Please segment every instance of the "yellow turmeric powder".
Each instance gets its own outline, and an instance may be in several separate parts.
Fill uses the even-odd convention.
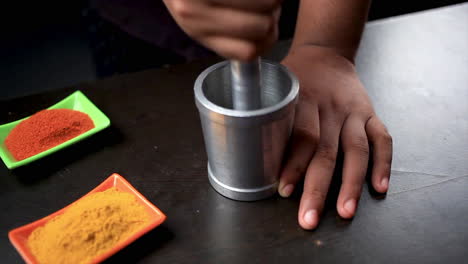
[[[92,194],[75,203],[71,206],[62,214],[52,219],[45,225],[34,230],[28,238],[28,245],[36,259],[40,263],[54,264],[57,263],[88,263],[101,254],[109,250],[119,242],[127,238],[142,227],[149,222],[150,218],[149,214],[143,206],[137,202],[136,198],[131,194],[119,191],[115,187],[105,191]]]

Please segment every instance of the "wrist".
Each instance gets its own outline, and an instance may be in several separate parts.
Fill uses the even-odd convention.
[[[311,72],[322,71],[326,70],[334,72],[343,76],[356,76],[357,72],[353,61],[350,60],[332,48],[310,45],[304,45],[300,46],[292,46],[286,57],[280,62],[284,65],[293,72],[294,72],[299,79],[308,78]]]
[[[292,45],[286,57],[282,61],[283,64],[287,65],[291,59],[295,60],[295,58],[302,58],[305,60],[320,60],[327,59],[340,60],[344,60],[354,66],[354,57],[355,51],[347,51],[339,49],[333,47],[316,45],[310,44],[298,44],[296,45]]]

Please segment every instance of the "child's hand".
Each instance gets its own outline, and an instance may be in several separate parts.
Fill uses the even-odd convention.
[[[281,4],[281,0],[168,0],[164,0],[165,3],[173,17],[182,29],[190,36],[204,45],[226,58],[246,61],[252,59],[260,54],[275,43],[278,36],[278,21],[280,13]]]
[[[300,81],[300,93],[291,145],[291,150],[282,172],[279,187],[279,193],[284,197],[289,196],[301,178],[305,177],[304,186],[298,216],[299,223],[305,229],[314,229],[318,224],[335,166],[338,149],[340,143],[344,152],[344,165],[342,175],[342,183],[337,203],[337,211],[342,218],[352,218],[355,213],[365,178],[369,159],[369,144],[372,145],[373,162],[372,175],[372,185],[377,192],[385,193],[388,189],[392,155],[392,139],[385,127],[376,115],[365,90],[357,75],[353,64],[347,59],[328,48],[312,46],[301,46],[292,49],[283,63],[297,75]]]

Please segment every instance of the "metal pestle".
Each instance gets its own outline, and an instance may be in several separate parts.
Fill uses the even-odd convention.
[[[230,60],[231,84],[232,92],[233,108],[236,110],[256,110],[262,108],[261,95],[260,56],[250,62],[243,62],[235,60]]]

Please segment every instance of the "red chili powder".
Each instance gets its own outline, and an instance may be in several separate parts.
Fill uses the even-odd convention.
[[[19,123],[9,134],[5,140],[5,144],[8,149],[16,160],[22,160],[56,146],[81,134],[95,127],[94,123],[88,115],[79,111],[68,109],[51,109],[41,111],[33,115],[29,118]]]

